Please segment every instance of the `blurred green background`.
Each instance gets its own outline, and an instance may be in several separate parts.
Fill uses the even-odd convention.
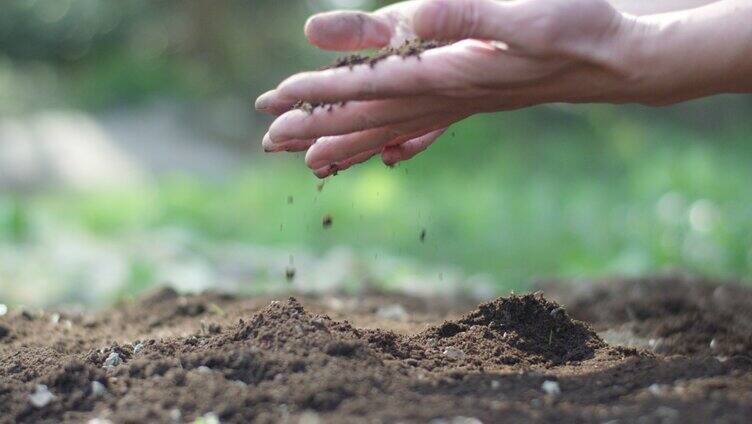
[[[264,155],[259,141],[271,119],[252,111],[252,100],[291,73],[329,63],[334,56],[307,46],[301,30],[307,15],[340,7],[376,8],[382,1],[198,1],[10,0],[0,4],[0,304],[105,303],[168,281],[189,291],[211,287],[242,292],[354,290],[375,286],[423,294],[469,294],[482,297],[526,287],[539,278],[585,279],[681,270],[713,277],[750,279],[752,267],[752,97],[721,96],[667,108],[550,105],[522,111],[473,117],[453,127],[427,152],[391,170],[376,160],[326,180],[323,189],[302,163],[302,155]],[[331,214],[334,225],[326,231],[321,224],[324,214]],[[297,271],[292,282],[284,278],[290,269]]]

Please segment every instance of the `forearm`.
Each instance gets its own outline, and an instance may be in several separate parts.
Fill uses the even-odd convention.
[[[640,69],[637,84],[642,86],[647,97],[654,96],[654,103],[667,104],[715,94],[752,92],[752,3],[748,0],[722,0],[703,7],[677,12],[640,17],[635,23],[638,57],[635,69]]]
[[[690,9],[700,7],[720,0],[608,0],[616,9],[622,12],[637,16],[649,15]]]

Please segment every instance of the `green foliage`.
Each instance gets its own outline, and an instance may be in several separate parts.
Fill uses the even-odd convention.
[[[641,274],[675,267],[717,276],[752,275],[752,188],[743,181],[752,181],[752,147],[743,133],[713,134],[713,144],[705,133],[618,114],[616,108],[564,110],[535,110],[473,118],[454,127],[426,153],[391,170],[375,161],[328,179],[320,193],[316,188],[318,181],[302,166],[302,157],[266,156],[229,181],[211,183],[186,176],[163,180],[155,189],[138,187],[120,192],[80,196],[72,203],[65,197],[45,200],[47,207],[97,233],[105,235],[169,227],[185,228],[201,237],[278,246],[308,246],[320,251],[343,243],[363,252],[380,249],[430,262],[456,264],[471,272],[489,272],[503,288],[521,288],[537,276],[578,277],[618,273]],[[332,229],[321,228],[324,214],[333,215]],[[426,241],[419,241],[421,230],[426,229]]]
[[[6,201],[0,200],[0,240],[4,239],[16,243],[24,242],[29,236],[30,229],[29,222],[28,209],[25,202],[17,198],[12,198]]]

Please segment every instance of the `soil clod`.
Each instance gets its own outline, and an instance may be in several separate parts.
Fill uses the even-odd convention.
[[[398,56],[404,58],[414,57],[420,60],[420,55],[426,51],[447,45],[450,43],[433,40],[425,40],[414,39],[405,41],[400,47],[386,47],[371,55],[354,54],[338,58],[330,65],[319,69],[322,70],[346,67],[352,68],[358,65],[367,65],[373,68],[380,62],[392,56]],[[333,103],[316,102],[298,101],[293,105],[293,109],[299,109],[311,115],[317,108],[324,108],[330,113],[336,105],[343,107],[346,102]]]

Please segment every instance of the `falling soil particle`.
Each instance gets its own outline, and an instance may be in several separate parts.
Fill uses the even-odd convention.
[[[14,312],[0,319],[14,336],[0,343],[0,423],[85,422],[96,419],[120,423],[192,421],[209,418],[225,423],[323,422],[328,423],[393,422],[415,423],[576,422],[746,422],[752,411],[752,363],[732,356],[722,362],[711,356],[687,354],[664,356],[658,353],[606,345],[587,324],[571,318],[568,310],[538,294],[500,298],[483,304],[464,315],[440,302],[372,293],[355,298],[290,299],[270,302],[268,298],[237,298],[211,293],[183,297],[171,290],[163,290],[135,302],[128,302],[95,314],[59,314],[73,326],[53,325],[48,319],[26,320]],[[202,331],[202,323],[213,308],[196,316],[178,313],[183,305],[216,305],[224,314],[213,316],[219,326],[216,332]],[[750,289],[734,288],[732,303],[723,303],[733,315],[750,308]],[[649,306],[661,289],[649,284],[632,304],[636,311]],[[404,307],[406,320],[384,321],[376,312],[395,303]],[[687,290],[677,297],[683,299],[666,319],[682,314],[681,309],[707,300],[689,298],[699,291]],[[35,407],[29,398],[43,384],[52,395]],[[123,360],[117,367],[105,369],[100,366],[114,352]],[[602,294],[604,300],[620,296],[619,291]],[[677,332],[691,336],[695,328],[688,326]],[[652,320],[667,312],[653,311]]]
[[[344,67],[348,67],[352,69],[354,66],[366,64],[372,68],[378,63],[392,56],[398,56],[404,58],[415,57],[420,61],[420,55],[425,51],[447,45],[448,43],[439,41],[431,40],[424,41],[416,39],[406,41],[400,47],[386,47],[371,55],[354,54],[336,59],[331,65],[321,68],[321,70],[332,69]],[[293,106],[294,109],[302,110],[310,114],[314,112],[317,108],[322,108],[329,112],[333,110],[335,106],[344,106],[346,102],[340,102],[335,104],[319,102],[314,102],[298,101]]]
[[[292,267],[287,267],[285,271],[285,277],[287,282],[291,282],[294,280],[296,273],[296,269]]]
[[[322,225],[324,229],[328,229],[332,226],[333,222],[332,217],[330,214],[326,214],[322,219]]]
[[[426,238],[426,229],[422,229],[419,235],[419,238],[420,242],[424,242]]]

